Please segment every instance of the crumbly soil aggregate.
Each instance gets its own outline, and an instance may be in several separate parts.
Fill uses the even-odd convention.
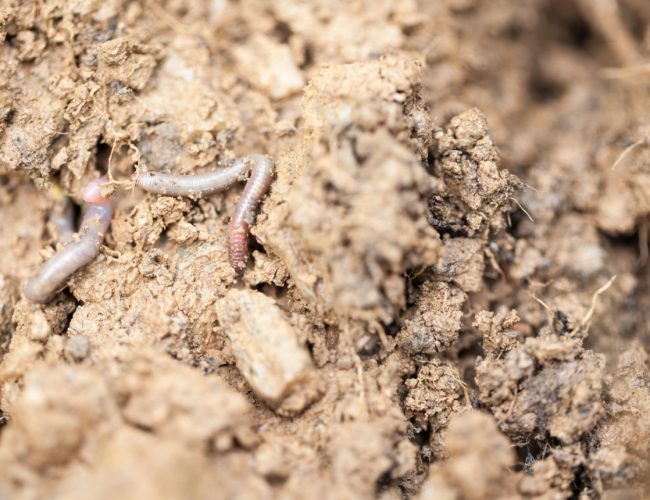
[[[645,0],[308,0],[5,0],[0,3],[0,499],[368,498],[481,499],[648,498],[650,485],[650,90],[650,8]],[[196,200],[151,195],[128,187],[132,173],[150,171],[189,174],[210,170],[239,155],[266,153],[275,160],[275,178],[251,231],[251,256],[241,277],[228,265],[226,227],[242,187]],[[67,196],[79,214],[83,185],[101,175],[110,175],[117,208],[101,254],[46,305],[31,304],[20,293],[26,282],[61,244],[55,218]]]

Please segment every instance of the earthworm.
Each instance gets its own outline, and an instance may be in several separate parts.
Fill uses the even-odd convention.
[[[246,171],[251,170],[251,175],[245,187],[228,226],[228,243],[229,261],[235,270],[240,271],[244,268],[248,255],[248,237],[250,225],[254,224],[257,206],[269,188],[273,175],[273,162],[269,157],[262,155],[251,155],[237,159],[231,166],[215,171],[193,175],[173,175],[156,172],[147,173],[134,176],[134,183],[149,192],[166,195],[198,198],[227,189],[243,178]]]
[[[87,204],[77,238],[65,246],[42,266],[37,275],[28,282],[24,290],[25,297],[35,303],[47,303],[55,293],[61,289],[72,274],[90,262],[98,255],[106,232],[110,224],[114,209],[114,201],[101,195],[101,186],[108,182],[108,178],[104,177],[90,182],[84,190],[83,199]]]
[[[192,175],[175,175],[158,172],[148,172],[134,175],[133,180],[135,184],[152,193],[171,196],[182,196],[197,199],[219,191],[226,190],[241,180],[245,180],[244,176],[251,167],[245,157],[236,160],[229,166],[218,170]]]
[[[251,168],[251,175],[237,204],[227,228],[229,261],[235,270],[240,271],[244,268],[248,257],[248,238],[250,226],[255,220],[257,207],[270,186],[273,175],[273,162],[270,158],[263,155],[250,155],[250,160],[253,164]]]

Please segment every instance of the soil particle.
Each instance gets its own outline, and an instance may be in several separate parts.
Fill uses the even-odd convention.
[[[545,337],[529,338],[500,359],[491,356],[479,361],[476,367],[477,373],[478,396],[481,403],[488,406],[494,414],[502,431],[514,438],[532,435],[541,440],[548,434],[566,444],[574,443],[584,434],[594,429],[603,415],[603,409],[601,397],[604,362],[603,357],[583,349],[579,340],[550,335]]]
[[[404,440],[402,446],[395,442],[390,425],[380,419],[373,422],[352,422],[340,424],[334,433],[328,449],[332,461],[333,483],[343,497],[360,495],[366,498],[372,497],[375,493],[376,484],[383,475],[392,472],[392,476],[399,476],[401,471],[408,470],[414,466],[414,447]]]
[[[433,354],[445,351],[457,338],[462,325],[463,308],[467,295],[454,286],[441,282],[426,282],[418,290],[418,295],[414,302],[414,305],[403,318],[404,325],[396,337],[398,345],[403,349],[411,353],[418,353]]]
[[[650,467],[650,424],[648,420],[650,405],[650,380],[649,373],[650,363],[648,353],[637,345],[622,353],[619,358],[616,369],[609,380],[608,397],[605,407],[609,418],[597,431],[596,436],[600,447],[589,457],[589,466],[599,490],[613,488],[621,490],[620,494],[633,496],[638,487],[634,486],[636,480],[646,475]]]
[[[50,335],[52,333],[51,328],[44,314],[40,311],[36,311],[31,318],[31,324],[30,329],[28,335],[31,340],[38,341],[45,341]]]
[[[106,468],[118,467],[115,473],[127,479],[144,466],[148,470],[152,463],[140,460],[122,471],[121,453],[142,440],[155,450],[169,449],[181,457],[191,449],[204,459],[198,450],[205,446],[211,446],[223,451],[232,448],[235,434],[247,425],[245,415],[248,407],[243,397],[230,390],[219,380],[209,379],[192,369],[157,353],[142,351],[136,354],[132,352],[121,361],[105,359],[99,366],[67,365],[61,363],[37,361],[22,382],[20,390],[3,392],[3,407],[13,423],[11,431],[3,434],[3,442],[10,446],[3,448],[3,459],[7,472],[5,479],[23,483],[24,491],[38,494],[45,485],[38,481],[39,474],[49,473],[66,464],[71,464],[68,478],[59,486],[66,491],[73,487],[75,479],[104,483],[104,475],[97,476],[94,470],[83,463],[103,463]],[[66,399],[57,398],[51,387],[66,387],[70,392]],[[140,484],[135,473],[133,487]],[[45,422],[40,416],[44,414],[49,415]],[[188,471],[178,474],[179,481]],[[120,436],[129,436],[124,443]],[[56,347],[48,345],[50,351]]]
[[[496,422],[488,415],[474,411],[468,411],[460,414],[453,418],[448,430],[445,448],[449,458],[445,462],[435,465],[418,498],[424,500],[463,498],[481,499],[496,498],[516,498],[516,493],[513,489],[511,468],[515,458],[508,439],[497,430]],[[473,471],[472,480],[467,480],[467,471]],[[489,461],[484,460],[487,456],[491,457]]]
[[[211,468],[209,461],[198,448],[187,446],[172,439],[161,438],[139,430],[128,427],[119,430],[105,448],[94,468],[78,468],[57,488],[53,499],[84,499],[125,498],[134,500],[144,498],[211,498],[217,490],[220,495],[239,495],[243,498],[262,498],[269,495],[269,489],[263,481],[250,473],[246,475],[245,468],[234,469],[226,464],[222,464],[221,468]],[[227,478],[241,480],[236,490],[230,490]],[[143,463],[147,463],[146,474],[141,474]]]
[[[484,244],[480,239],[457,237],[459,238],[445,238],[443,241],[441,258],[433,268],[437,278],[454,282],[460,289],[466,292],[477,292],[482,290],[483,286],[483,276],[485,269]]]
[[[509,275],[513,280],[522,281],[534,275],[536,271],[546,263],[542,251],[534,247],[527,240],[521,239],[516,242],[513,261],[509,268]]]
[[[10,341],[13,328],[12,321],[11,323],[14,307],[14,298],[16,294],[15,287],[7,278],[0,273],[0,361],[7,350]]]
[[[528,473],[519,480],[518,489],[519,493],[525,496],[537,497],[542,495],[546,495],[550,497],[562,498],[561,490],[566,490],[569,486],[569,481],[570,475],[562,471],[553,457],[548,459],[536,461],[530,466]]]
[[[181,437],[190,445],[200,446],[218,441],[223,448],[223,438],[233,433],[233,428],[244,424],[247,405],[243,397],[230,390],[219,380],[212,377],[208,378],[196,371],[160,357],[146,355],[130,360],[130,370],[116,381],[119,399],[125,401],[122,413],[125,420],[136,427],[148,430],[162,436]]]
[[[482,335],[482,345],[486,354],[498,357],[503,353],[507,352],[520,345],[517,341],[518,332],[512,327],[519,323],[520,319],[516,310],[502,310],[496,313],[489,311],[480,311],[476,315],[473,325]]]
[[[114,425],[118,415],[117,405],[111,397],[106,381],[96,371],[79,366],[75,367],[38,362],[23,381],[24,387],[14,401],[3,400],[3,407],[14,424],[3,435],[4,464],[8,467],[7,478],[21,473],[20,469],[27,467],[35,471],[43,470],[48,467],[64,465],[79,454],[88,453],[103,439]],[[68,398],[62,399],[57,397],[53,387],[66,387],[69,392]],[[40,416],[44,414],[49,415],[45,422]]]
[[[156,57],[150,53],[156,51],[138,43],[132,37],[124,36],[102,43],[97,50],[97,77],[106,84],[115,82],[136,90],[142,90],[146,85],[156,65]]]
[[[461,411],[461,402],[464,390],[458,371],[454,367],[434,359],[421,367],[415,378],[410,378],[405,381],[405,386],[407,393],[404,403],[405,412],[407,416],[414,416],[413,423],[420,430],[429,430],[431,437],[431,446],[438,455],[441,451],[441,444],[444,440],[443,430],[447,427],[452,416]]]
[[[488,227],[499,229],[503,227],[504,220],[503,213],[515,190],[521,186],[521,182],[506,170],[498,168],[499,154],[488,132],[487,119],[478,109],[471,109],[452,118],[447,126],[446,131],[436,134],[437,142],[437,164],[446,189],[437,194],[448,200],[448,208],[451,212],[442,217],[447,225],[459,216],[463,217],[456,223],[471,237],[481,233]]]

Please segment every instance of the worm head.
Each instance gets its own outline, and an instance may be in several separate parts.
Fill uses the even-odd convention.
[[[88,183],[84,190],[82,197],[85,202],[95,204],[105,204],[109,199],[102,195],[102,186],[108,182],[107,177],[103,177],[92,181]]]

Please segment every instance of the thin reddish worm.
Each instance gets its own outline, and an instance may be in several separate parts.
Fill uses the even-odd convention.
[[[84,190],[83,199],[88,204],[76,240],[69,243],[65,246],[42,266],[37,275],[28,282],[24,290],[25,297],[34,303],[47,303],[57,291],[63,288],[71,275],[94,259],[99,253],[114,211],[114,200],[101,195],[101,186],[109,181],[104,177],[90,182]]]
[[[196,199],[219,191],[223,191],[229,188],[237,182],[244,179],[244,175],[250,170],[251,174],[238,203],[228,226],[228,244],[229,260],[236,272],[244,269],[248,256],[248,238],[250,227],[255,221],[257,207],[270,186],[273,175],[273,162],[269,157],[262,155],[251,155],[237,160],[230,166],[219,170],[201,174],[191,175],[173,175],[156,172],[151,172],[134,176],[134,183],[149,192],[173,196],[183,196]]]

